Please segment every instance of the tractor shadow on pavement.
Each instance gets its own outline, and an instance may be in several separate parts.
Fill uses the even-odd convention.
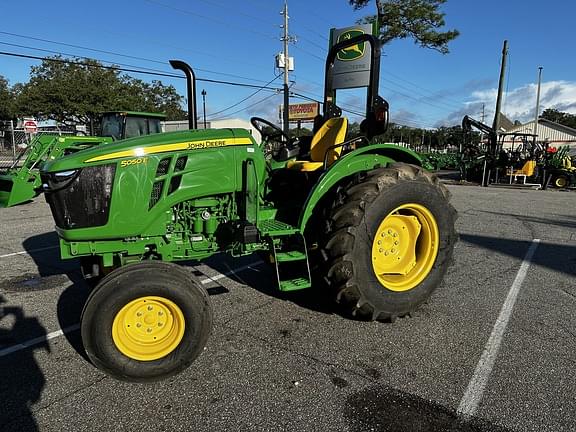
[[[0,430],[30,432],[37,431],[38,427],[32,411],[32,406],[39,401],[46,381],[43,372],[34,357],[34,350],[45,350],[50,353],[50,347],[46,338],[47,332],[36,317],[26,315],[22,308],[15,306],[2,306],[6,301],[0,294],[0,323],[5,320],[12,323],[10,329],[6,330],[4,323],[0,329],[0,394],[3,395],[0,413]],[[40,342],[31,346],[24,347],[18,344],[31,339],[31,337]],[[6,351],[13,347],[18,349],[12,352]]]
[[[79,266],[77,260],[68,260],[64,261],[60,259],[59,246],[59,241],[56,232],[48,232],[30,237],[23,241],[23,246],[26,251],[33,259],[38,269],[38,274],[42,277],[61,275],[69,275],[74,274],[74,278],[80,277]]]
[[[202,264],[205,264],[220,274],[226,274],[226,277],[237,283],[245,285],[267,296],[281,300],[291,302],[298,306],[312,311],[330,315],[335,314],[341,314],[330,297],[324,290],[313,287],[299,291],[287,292],[278,291],[276,278],[276,274],[272,265],[268,263],[251,256],[235,259],[226,256],[222,254],[207,260]],[[209,295],[216,295],[228,292],[228,289],[219,287],[207,288]],[[239,272],[233,269],[246,268],[246,270]]]
[[[57,316],[60,328],[64,331],[65,338],[72,348],[88,362],[90,362],[84,349],[80,332],[79,327],[80,320],[83,308],[92,289],[81,279],[75,281],[73,284],[68,286],[61,294],[58,299],[57,306]]]
[[[552,225],[572,230],[576,229],[576,216],[571,216],[565,215],[559,216],[553,219],[549,218],[545,218],[520,214],[516,214],[504,213],[481,210],[481,213],[499,216],[508,217],[512,216],[514,218],[519,220],[519,221],[531,224],[540,224],[546,226]]]
[[[531,260],[533,264],[561,273],[571,276],[576,277],[576,246],[567,244],[553,243],[546,241],[542,241],[538,246],[534,255]],[[475,245],[485,249],[501,253],[521,260],[525,258],[526,253],[532,242],[527,240],[519,240],[467,234],[460,234],[460,241]]]

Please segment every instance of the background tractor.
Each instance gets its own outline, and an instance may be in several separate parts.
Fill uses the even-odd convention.
[[[47,161],[100,144],[109,143],[116,140],[161,132],[161,120],[165,119],[165,115],[152,113],[120,111],[103,113],[101,120],[101,136],[96,137],[80,136],[64,136],[48,134],[40,134],[28,145],[16,157],[3,171],[0,166],[0,207],[9,207],[26,202],[37,196],[41,192],[40,167]]]
[[[392,321],[415,311],[439,285],[449,265],[457,236],[454,227],[456,213],[448,201],[449,193],[434,176],[422,169],[416,153],[391,144],[370,144],[371,138],[385,131],[388,120],[388,104],[378,94],[380,49],[378,39],[365,34],[337,44],[327,54],[323,111],[312,138],[293,140],[272,123],[255,117],[251,123],[263,133],[259,143],[244,129],[195,130],[195,80],[193,71],[181,61],[170,62],[187,75],[190,130],[139,137],[85,150],[45,164],[41,177],[56,225],[62,259],[80,258],[85,276],[98,282],[86,302],[81,319],[82,340],[87,354],[94,364],[115,378],[131,381],[152,381],[166,378],[188,367],[203,350],[211,330],[213,313],[207,292],[190,272],[172,262],[200,260],[224,251],[236,257],[256,253],[270,257],[280,291],[294,291],[314,287],[341,305],[346,312],[358,318]],[[346,141],[347,121],[337,103],[331,74],[338,51],[359,44],[370,45],[371,66],[365,118],[361,125],[362,136]]]
[[[569,146],[564,146],[559,148],[551,147],[547,148],[546,156],[547,172],[548,176],[546,184],[549,184],[556,188],[567,188],[573,185],[576,185],[576,163],[569,154],[570,149]]]

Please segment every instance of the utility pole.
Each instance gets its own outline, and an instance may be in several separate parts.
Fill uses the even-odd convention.
[[[540,97],[541,83],[542,71],[543,67],[539,67],[538,79],[537,94],[535,113],[535,118],[533,132],[534,135],[537,135],[538,124],[539,114],[539,107]]]
[[[483,124],[485,120],[485,103],[482,103],[481,121]]]
[[[284,22],[283,26],[284,32],[282,39],[283,43],[284,67],[284,78],[283,91],[284,95],[283,112],[283,130],[287,135],[289,131],[289,86],[288,88],[289,80],[289,64],[288,45],[291,40],[288,31],[288,19],[289,21],[287,0],[284,0],[284,9],[281,13],[284,17]]]
[[[496,110],[494,119],[493,124],[493,128],[496,135],[497,136],[499,132],[500,122],[500,114],[501,106],[505,75],[506,64],[508,49],[508,42],[509,41],[505,40],[503,45],[501,66],[497,99],[496,104]]]

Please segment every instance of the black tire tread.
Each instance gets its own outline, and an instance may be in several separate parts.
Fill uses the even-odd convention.
[[[365,210],[380,194],[404,181],[425,183],[434,187],[447,202],[450,198],[450,193],[444,185],[440,183],[436,176],[417,166],[401,163],[395,163],[387,167],[375,169],[356,177],[345,187],[341,187],[338,192],[329,217],[324,254],[327,258],[326,267],[326,279],[330,289],[337,303],[353,316],[366,319],[395,321],[399,316],[412,315],[419,305],[408,311],[398,314],[383,311],[378,309],[364,296],[359,288],[353,261],[351,255],[355,240],[356,233],[365,214]],[[447,266],[452,260],[452,247],[449,253],[438,265]],[[453,244],[457,238],[457,234],[452,226],[452,231],[447,236],[447,242]],[[448,203],[452,218],[456,218],[456,210]]]

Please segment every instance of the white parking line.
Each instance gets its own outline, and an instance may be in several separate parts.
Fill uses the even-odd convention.
[[[80,329],[80,324],[76,323],[63,329],[58,330],[47,334],[46,336],[42,336],[28,340],[6,348],[0,349],[0,357],[6,356],[8,355],[47,341],[64,335]],[[248,269],[255,270],[251,267],[262,264],[262,261],[256,261],[233,270],[200,280],[201,285],[205,285],[241,271]]]
[[[462,418],[470,418],[476,411],[480,403],[500,348],[506,328],[510,319],[519,292],[522,284],[526,276],[535,252],[541,239],[534,239],[531,244],[526,254],[514,281],[510,289],[479,361],[477,365],[473,376],[459,405],[457,412]]]
[[[38,337],[12,346],[4,349],[0,350],[0,357],[2,357],[13,353],[30,347],[47,341],[71,332],[78,330],[80,328],[80,324],[75,324],[68,327],[50,333],[45,336]]]
[[[48,247],[47,247],[35,249],[28,251],[23,251],[1,255],[0,254],[0,258],[4,258],[21,255],[35,253],[33,252],[38,252],[47,250],[56,249],[60,247],[58,246],[50,246]]]

